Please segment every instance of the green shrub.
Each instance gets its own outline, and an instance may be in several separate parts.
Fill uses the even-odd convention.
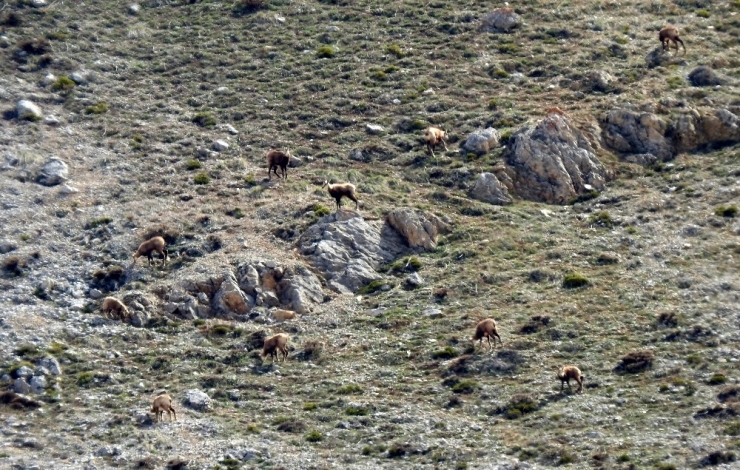
[[[379,290],[384,286],[390,284],[382,279],[377,279],[379,280],[374,280],[359,289],[356,293],[365,295],[367,294],[371,294]]]
[[[365,416],[369,414],[370,412],[371,411],[367,408],[362,406],[349,406],[345,408],[345,413],[350,416]]]
[[[316,430],[312,430],[306,435],[305,439],[309,442],[317,442],[322,441],[324,437],[323,434]]]
[[[327,215],[331,213],[331,209],[327,207],[320,204],[314,204],[311,208],[315,216],[320,217],[326,216]]]
[[[459,355],[459,353],[456,349],[451,346],[448,346],[442,349],[432,352],[431,357],[434,359],[450,359],[455,357]]]
[[[200,185],[204,185],[209,183],[210,181],[210,177],[205,173],[198,173],[194,178],[194,183]]]
[[[735,436],[740,436],[740,421],[735,421],[737,422],[732,423],[726,427],[724,431],[726,435]]]
[[[538,404],[533,396],[526,394],[514,394],[505,409],[505,414],[508,419],[516,419],[526,414],[536,411],[538,408]]]
[[[341,395],[358,394],[362,394],[363,390],[359,385],[352,383],[353,384],[348,384],[342,387],[337,390],[337,393]]]
[[[102,114],[108,111],[109,107],[107,103],[106,102],[100,101],[95,105],[86,107],[85,110],[85,114]]]
[[[709,378],[708,383],[710,385],[719,385],[723,384],[727,382],[727,378],[724,374],[720,373],[715,373]]]
[[[335,57],[336,53],[336,52],[335,48],[329,45],[325,45],[320,47],[317,49],[317,57],[322,58],[331,58]]]
[[[720,206],[715,209],[715,213],[716,215],[728,218],[733,218],[737,215],[738,211],[738,206],[734,205],[729,206]]]
[[[93,372],[83,372],[77,375],[77,385],[81,387],[85,387],[92,383],[94,376]]]
[[[685,82],[683,78],[679,76],[671,76],[666,79],[666,83],[668,84],[669,89],[676,89],[680,88],[684,86]]]
[[[235,209],[228,210],[227,209],[226,214],[237,219],[241,219],[241,218],[245,217],[246,214],[244,212],[241,208],[233,208]]]
[[[93,229],[99,226],[108,224],[113,221],[110,217],[106,216],[102,216],[91,221],[86,225],[86,229]]]
[[[317,409],[318,405],[316,403],[312,402],[306,402],[305,404],[304,402],[303,409],[305,411],[311,411]]]
[[[588,223],[593,225],[597,225],[601,227],[610,228],[614,227],[614,222],[610,215],[608,211],[600,211],[593,214],[589,217]]]
[[[202,112],[197,114],[192,118],[192,122],[202,127],[214,127],[217,123],[216,119],[210,113]]]
[[[396,44],[393,44],[386,46],[386,52],[394,55],[398,58],[403,58],[405,54],[403,52],[400,46]]]
[[[617,371],[632,373],[637,373],[652,367],[652,364],[655,356],[653,352],[649,350],[644,350],[640,351],[636,351],[629,353],[622,358],[620,363],[616,368]]]
[[[475,390],[479,388],[479,384],[476,381],[468,379],[460,381],[453,386],[452,385],[451,392],[459,394],[472,394]]]
[[[70,78],[65,76],[62,76],[57,78],[54,82],[51,87],[53,91],[60,91],[67,92],[73,90],[77,84]]]
[[[405,257],[401,259],[394,262],[390,267],[390,271],[395,273],[404,272],[415,272],[422,268],[422,263],[417,256],[411,256],[409,257]]]
[[[200,161],[196,159],[191,159],[186,162],[186,169],[191,171],[194,170],[199,169],[203,166],[202,165]]]
[[[586,286],[590,284],[590,280],[581,274],[576,272],[571,272],[573,273],[566,274],[563,279],[562,286],[565,288],[576,288]]]
[[[709,18],[710,16],[710,12],[706,9],[700,9],[696,11],[696,15],[701,18]]]

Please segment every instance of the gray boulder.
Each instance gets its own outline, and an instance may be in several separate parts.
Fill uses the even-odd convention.
[[[715,71],[709,67],[705,66],[699,66],[691,71],[688,76],[689,82],[696,87],[715,86],[724,84],[725,81],[717,75]]]
[[[42,119],[43,115],[41,108],[30,100],[19,100],[16,104],[16,114],[19,119],[39,120]]]
[[[14,392],[21,394],[27,394],[31,391],[31,387],[25,379],[20,377],[15,379],[12,386]]]
[[[398,231],[404,237],[411,248],[415,248],[420,247],[426,250],[430,250],[436,247],[437,239],[439,234],[447,229],[446,225],[440,218],[433,214],[409,208],[403,207],[394,210],[388,214],[386,219],[389,225]]]
[[[659,66],[680,65],[685,64],[685,59],[678,55],[665,50],[664,52],[663,48],[659,46],[647,54],[645,58],[646,65],[650,68],[654,68]]]
[[[183,402],[186,407],[193,409],[197,411],[206,411],[212,408],[212,401],[210,397],[205,393],[196,389],[192,389],[185,392],[185,396]]]
[[[311,304],[315,304],[322,303],[324,298],[323,290],[320,281],[317,276],[304,266],[298,266],[288,269],[285,274],[279,285],[279,292],[281,301],[288,304],[290,309],[299,314],[305,314],[310,312]]]
[[[624,154],[653,154],[659,159],[664,161],[672,158],[674,154],[671,141],[665,136],[669,125],[656,115],[651,113],[643,113],[622,109],[609,110],[601,119],[602,138],[605,145],[614,151]]]
[[[1,241],[0,242],[0,254],[5,254],[16,250],[18,247],[17,243],[13,241],[7,240],[3,240]]]
[[[386,224],[365,221],[360,214],[352,211],[340,211],[324,217],[303,233],[297,244],[300,251],[309,261],[309,263],[320,271],[326,280],[329,287],[341,293],[351,293],[371,281],[381,277],[374,269],[384,263],[390,262],[407,249],[406,245],[398,232]]]
[[[27,379],[33,376],[33,369],[27,366],[21,366],[21,367],[17,369],[14,374],[16,378],[20,378]]]
[[[38,363],[39,366],[44,368],[48,370],[51,374],[56,376],[61,375],[62,371],[59,363],[57,359],[49,356],[41,359]]]
[[[254,301],[241,290],[233,272],[228,270],[224,272],[220,288],[215,295],[213,303],[217,314],[226,318],[234,319],[236,315],[246,315],[254,305]]]
[[[678,151],[690,150],[713,143],[722,144],[740,141],[740,117],[725,108],[718,109],[691,109],[685,114],[679,116],[673,126],[673,140]]]
[[[470,197],[485,202],[496,205],[507,205],[512,203],[513,201],[508,191],[507,187],[500,182],[496,175],[492,173],[484,172],[479,175],[469,193]]]
[[[612,75],[605,71],[601,70],[596,70],[591,72],[588,76],[586,80],[586,86],[594,91],[602,92],[606,92],[611,89],[612,85],[615,81],[615,79]]]
[[[514,12],[512,8],[499,8],[490,13],[486,14],[482,19],[481,30],[487,32],[509,32],[518,26],[522,23],[520,16]]]
[[[41,375],[37,376],[31,377],[29,384],[32,392],[36,394],[43,393],[47,386],[48,386],[47,381],[45,377]]]
[[[577,196],[592,189],[603,190],[608,172],[597,158],[588,140],[581,131],[571,125],[566,116],[551,112],[547,117],[534,126],[528,126],[514,133],[511,137],[503,157],[507,166],[506,171],[512,181],[512,188],[516,195],[525,199],[553,204],[566,204]]]
[[[482,155],[487,153],[499,144],[500,135],[496,129],[490,127],[483,130],[477,131],[470,135],[461,146],[461,149],[464,154],[470,153],[474,153],[478,155]]]
[[[68,167],[66,163],[60,159],[53,156],[49,161],[46,162],[42,168],[37,180],[41,184],[47,186],[52,186],[60,184],[67,180],[68,172]]]

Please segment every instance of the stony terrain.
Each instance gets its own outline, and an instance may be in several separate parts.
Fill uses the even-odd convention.
[[[0,469],[188,468],[193,469],[549,468],[736,468],[740,455],[740,273],[740,43],[740,4],[736,1],[519,1],[511,11],[487,2],[292,0],[96,2],[12,0],[0,8],[0,100],[0,383]],[[469,341],[478,319],[495,317],[504,343],[491,352]],[[269,147],[290,149],[294,157],[285,179],[267,178],[264,154]],[[264,338],[280,331],[290,335],[288,362],[275,363],[260,356]],[[322,182],[353,182],[361,202],[359,211],[346,199],[338,212]],[[131,259],[139,244],[155,234],[166,238],[170,260]],[[575,363],[586,375],[583,394],[561,387],[555,368]],[[178,420],[155,423],[151,399],[164,389],[173,397]],[[662,51],[656,32],[668,22],[678,26],[688,51]],[[449,131],[449,141],[428,156],[421,133],[431,124]],[[123,300],[131,315],[111,318],[100,311],[106,295]]]

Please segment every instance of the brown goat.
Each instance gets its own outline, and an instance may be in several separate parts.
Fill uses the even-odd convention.
[[[150,267],[153,259],[153,253],[159,253],[162,257],[163,263],[163,267],[166,266],[166,262],[168,254],[167,250],[165,248],[165,240],[160,236],[156,236],[140,244],[133,256],[134,264],[139,257],[143,256],[147,256]]]
[[[288,354],[287,343],[289,339],[288,334],[280,333],[265,339],[262,354],[263,359],[269,354],[274,362],[277,357],[279,362],[278,352],[282,355],[284,363],[287,359]]]
[[[495,338],[498,338],[502,346],[503,346],[502,340],[497,331],[496,324],[493,318],[482,319],[476,326],[476,329],[472,339],[473,343],[478,340],[481,345],[484,337],[488,337],[489,350],[492,350],[495,345]],[[493,337],[493,347],[491,344],[491,340]]]
[[[679,50],[679,42],[683,48],[685,55],[686,51],[685,46],[683,42],[680,38],[678,28],[671,25],[669,25],[662,28],[659,33],[659,39],[661,42],[663,50],[670,49],[670,43],[671,41],[675,44],[676,52],[677,54]]]
[[[356,210],[359,210],[359,202],[356,195],[356,188],[352,183],[331,184],[324,180],[322,187],[327,187],[329,194],[336,200],[337,210],[339,210],[341,206],[341,199],[345,196],[356,203]]]
[[[174,415],[174,420],[176,420],[176,414],[175,410],[172,406],[172,400],[170,396],[166,393],[161,393],[155,397],[152,404],[152,408],[149,412],[155,413],[155,421],[157,422],[162,421],[165,410],[168,414],[168,418],[172,421]]]
[[[582,392],[583,386],[583,381],[584,377],[578,367],[571,365],[558,368],[557,378],[561,381],[561,393],[563,390],[564,385],[566,382],[571,390],[570,379],[575,380],[579,385],[577,392],[578,393]]]
[[[424,132],[424,137],[426,142],[427,150],[432,156],[436,158],[434,151],[434,147],[441,144],[443,145],[445,151],[449,151],[446,146],[446,141],[448,137],[447,133],[441,129],[436,127],[428,127]]]
[[[275,173],[276,177],[282,177],[277,172],[277,168],[280,167],[283,173],[282,178],[287,181],[287,168],[290,162],[291,156],[289,151],[285,152],[275,149],[271,149],[267,152],[266,156],[268,167],[268,177],[271,181],[271,171]]]
[[[122,302],[115,298],[111,297],[107,297],[103,300],[102,309],[103,313],[107,318],[109,313],[112,314],[110,318],[126,321],[130,319],[130,313],[126,306]]]

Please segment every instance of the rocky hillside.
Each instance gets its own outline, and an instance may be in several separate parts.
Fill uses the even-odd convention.
[[[599,2],[519,1],[512,8],[474,1],[184,0],[142,2],[11,0],[0,9],[0,99],[0,469],[182,468],[203,469],[548,468],[734,468],[740,458],[740,309],[740,99],[740,3],[697,0]],[[491,351],[470,341],[478,319],[495,317],[504,344]],[[264,154],[271,146],[293,152],[286,180],[268,177]],[[166,263],[131,258],[141,241],[162,235],[170,255]],[[288,333],[289,361],[276,363],[260,356],[265,337]],[[555,368],[575,363],[585,375],[583,394],[561,387]],[[172,396],[178,420],[154,422],[151,401],[163,389]],[[338,211],[323,182],[355,184],[361,209],[346,199]],[[657,32],[668,23],[677,25],[687,50],[662,49]],[[432,124],[449,132],[446,146],[427,154],[422,131]],[[108,295],[121,300],[129,309],[125,315],[104,315],[100,307]]]

